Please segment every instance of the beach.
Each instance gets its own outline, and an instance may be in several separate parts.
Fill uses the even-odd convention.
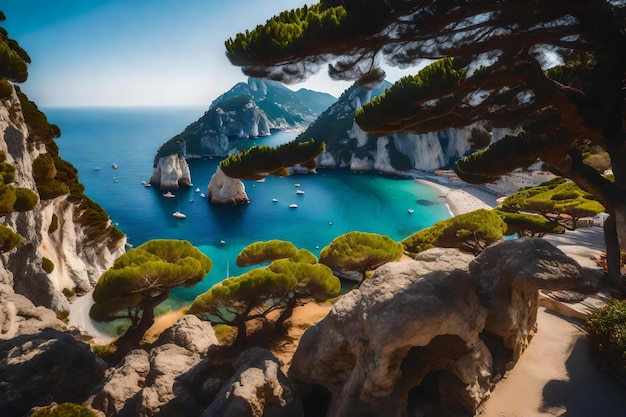
[[[497,200],[498,196],[482,188],[474,186],[470,186],[464,183],[454,182],[449,182],[444,185],[434,180],[419,179],[415,179],[414,182],[430,187],[438,191],[440,197],[444,198],[451,214],[455,216],[479,209],[490,209],[498,205]]]

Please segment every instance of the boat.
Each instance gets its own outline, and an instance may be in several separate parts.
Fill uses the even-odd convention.
[[[296,208],[299,206],[296,204],[291,204],[290,203],[289,208]]]
[[[205,198],[207,196],[203,193],[201,193],[200,196],[201,198]]]
[[[94,171],[100,171],[100,167],[96,166],[94,169]]]
[[[113,169],[117,169],[118,167],[119,166],[115,163],[113,163],[112,166]]]
[[[296,194],[301,194],[299,195],[304,194],[306,193],[302,190],[298,189],[297,191],[296,189]]]
[[[227,244],[226,243],[225,240],[220,240],[220,244],[223,245]]]
[[[173,213],[173,217],[181,219],[185,219],[187,216],[181,212],[179,211],[177,211]]]
[[[175,198],[175,195],[173,194],[169,191],[168,191],[162,195],[166,198]]]
[[[409,207],[408,212],[409,214],[413,214],[414,213],[414,209],[410,208]]]
[[[278,199],[274,198],[271,200],[274,202],[278,202]]]
[[[143,186],[149,188],[147,187],[151,187],[151,184],[147,182],[144,180],[141,181],[141,182]]]
[[[266,180],[265,176],[264,178],[257,179],[256,182],[260,183],[264,183]]]
[[[200,191],[200,188],[196,188],[195,191],[197,193],[201,192]]]
[[[296,187],[300,187],[301,184],[299,183],[295,183],[294,186]]]

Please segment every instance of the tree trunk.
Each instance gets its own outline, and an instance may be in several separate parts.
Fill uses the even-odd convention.
[[[155,297],[146,299],[146,300],[140,303],[141,317],[137,324],[128,328],[127,330],[114,344],[116,348],[116,357],[120,358],[133,349],[139,348],[141,340],[146,332],[154,323],[154,311],[155,307],[168,298],[171,290],[167,289],[159,295]]]
[[[246,335],[247,331],[246,322],[244,321],[240,321],[233,323],[236,326],[237,330],[237,335],[233,345],[233,347],[238,347],[242,346],[246,339]]]
[[[286,334],[287,331],[284,325],[285,321],[291,317],[296,306],[297,298],[294,293],[293,296],[289,298],[286,307],[278,318],[275,323],[275,331],[280,334]]]

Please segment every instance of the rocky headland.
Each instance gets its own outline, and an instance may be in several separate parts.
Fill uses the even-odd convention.
[[[100,276],[125,249],[126,238],[113,227],[103,211],[78,191],[44,199],[40,198],[31,211],[16,211],[0,216],[2,224],[20,236],[21,244],[9,251],[0,253],[0,303],[4,312],[1,338],[11,337],[20,333],[20,323],[33,319],[29,315],[33,304],[60,313],[69,311],[68,295],[87,292],[96,284]],[[52,155],[50,160],[56,158],[54,145],[40,137],[35,118],[25,119],[23,106],[31,107],[29,114],[39,114],[34,104],[15,91],[0,103],[0,151],[5,157],[5,163],[16,168],[14,183],[39,195],[33,168],[47,156]],[[47,313],[36,313],[35,316],[48,317]]]

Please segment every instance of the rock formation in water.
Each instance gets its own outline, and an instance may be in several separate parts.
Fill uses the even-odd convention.
[[[11,313],[5,317],[1,338],[21,333],[15,324],[21,320],[12,314],[21,311],[19,306],[24,304],[12,292],[21,294],[37,306],[47,307],[57,312],[69,311],[69,304],[65,293],[79,293],[88,291],[95,285],[100,276],[124,250],[126,240],[122,233],[115,229],[102,209],[82,194],[82,186],[77,182],[74,167],[58,158],[58,151],[52,139],[43,137],[42,126],[47,124],[45,117],[22,93],[14,92],[0,102],[0,152],[4,155],[6,164],[15,167],[14,183],[39,195],[34,170],[35,161],[49,160],[54,162],[56,176],[47,185],[54,184],[61,192],[40,199],[32,210],[11,212],[0,217],[3,224],[21,237],[21,244],[9,251],[0,253],[0,309]],[[62,175],[67,184],[56,179]],[[23,106],[28,106],[29,112],[23,113]]]
[[[173,155],[179,154],[186,158],[210,156],[222,156],[237,152],[237,146],[230,143],[236,140],[269,136],[273,130],[301,130],[311,123],[316,117],[337,99],[328,94],[305,89],[293,91],[278,82],[249,78],[247,83],[239,83],[212,102],[208,110],[199,119],[188,126],[185,130],[162,145],[155,156],[151,183],[158,184],[165,189],[187,180],[176,173],[186,175],[184,169],[166,169],[176,164],[167,160]]]
[[[225,174],[219,166],[218,166],[215,174],[211,178],[208,188],[208,197],[210,202],[216,204],[236,204],[249,203],[250,201],[245,191],[245,186],[240,179],[230,177]]]
[[[326,318],[305,332],[295,353],[289,375],[293,382],[315,390],[322,386],[331,397],[326,416],[361,416],[366,415],[405,416],[410,403],[414,408],[407,415],[422,415],[424,407],[438,410],[439,415],[472,415],[488,397],[493,384],[519,358],[535,332],[539,289],[572,288],[582,284],[589,275],[580,265],[544,240],[531,238],[505,242],[488,248],[476,258],[450,249],[431,249],[420,254],[415,261],[385,264],[357,290],[351,291],[339,300]],[[310,401],[320,401],[327,396],[323,395]],[[434,398],[421,393],[438,393]]]
[[[156,159],[153,171],[150,180],[150,184],[164,190],[176,190],[180,187],[191,187],[192,185],[190,170],[186,160],[182,154],[173,154],[168,156],[162,157]]]

